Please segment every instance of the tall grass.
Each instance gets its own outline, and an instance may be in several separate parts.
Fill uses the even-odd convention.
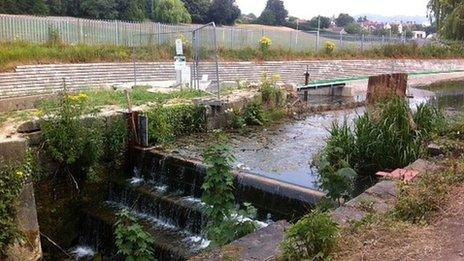
[[[393,99],[381,104],[375,109],[369,110],[355,120],[352,128],[346,120],[341,124],[333,124],[327,144],[322,154],[325,160],[332,166],[340,168],[340,162],[346,163],[362,176],[370,176],[381,170],[392,170],[400,167],[404,167],[417,159],[425,153],[425,142],[435,133],[439,132],[445,124],[444,118],[439,111],[429,105],[422,105],[413,113],[406,102],[400,99]]]
[[[354,49],[341,49],[332,53],[316,52],[312,49],[301,51],[295,51],[287,49],[277,48],[270,49],[264,57],[258,48],[247,47],[236,49],[219,48],[219,58],[224,61],[283,60],[324,59],[343,59],[364,58],[368,59],[395,58],[457,58],[464,57],[464,45],[455,43],[446,45],[433,44],[422,46],[411,44],[398,44],[375,47],[362,52]],[[105,45],[70,45],[58,43],[38,44],[33,44],[22,42],[11,42],[7,43],[0,43],[0,71],[12,70],[16,66],[26,64],[74,63],[103,62],[127,62],[132,61],[133,51],[132,47]],[[137,61],[171,61],[174,54],[173,46],[168,45],[137,47],[135,55]],[[191,49],[187,47],[185,51],[188,59],[192,60]],[[213,55],[205,56],[212,60]]]

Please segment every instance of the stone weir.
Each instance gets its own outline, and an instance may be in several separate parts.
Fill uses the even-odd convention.
[[[318,191],[260,176],[240,171],[234,171],[235,179],[235,195],[239,202],[248,202],[253,204],[259,211],[263,218],[270,214],[275,219],[284,219],[291,220],[302,216],[321,198],[326,194]],[[201,198],[201,188],[206,172],[206,166],[202,163],[198,161],[183,158],[157,150],[146,150],[140,149],[136,165],[143,167],[139,169],[141,177],[145,180],[157,182],[167,183],[170,188],[184,193],[196,198]]]
[[[184,159],[157,150],[137,148],[134,157],[131,174],[127,176],[115,175],[111,178],[109,196],[107,201],[97,206],[93,205],[85,210],[85,216],[82,225],[79,245],[87,245],[105,256],[116,257],[112,227],[116,219],[115,213],[122,209],[129,209],[156,238],[156,253],[158,260],[186,260],[196,255],[208,246],[209,242],[204,235],[208,219],[205,209],[206,204],[201,201],[202,191],[201,187],[206,173],[206,168],[202,163]],[[248,202],[258,209],[257,219],[263,222],[277,221],[282,219],[293,220],[305,215],[324,194],[313,190],[242,172],[235,172],[235,194],[238,204]]]

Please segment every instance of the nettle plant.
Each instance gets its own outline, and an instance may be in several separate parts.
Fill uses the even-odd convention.
[[[118,215],[118,219],[116,223],[116,227],[114,233],[116,240],[115,242],[118,249],[118,254],[123,255],[127,261],[143,261],[154,260],[154,254],[153,245],[155,240],[150,233],[146,232],[142,226],[138,222],[136,218],[132,216],[128,210],[122,210]]]
[[[237,211],[235,207],[234,184],[234,177],[231,170],[231,165],[235,160],[224,138],[219,138],[223,143],[213,145],[206,149],[203,155],[204,161],[208,166],[205,180],[202,186],[203,191],[203,196],[202,200],[209,206],[207,209],[210,221],[207,227],[207,236],[212,242],[212,246],[220,246],[231,242],[236,239],[253,232],[258,228],[258,223],[252,220],[256,215],[256,209],[248,203],[244,204],[244,209]]]
[[[290,227],[286,234],[281,246],[283,251],[282,260],[327,260],[332,250],[336,245],[339,234],[339,228],[337,223],[331,219],[330,214],[317,211],[314,211],[305,216],[295,224]]]

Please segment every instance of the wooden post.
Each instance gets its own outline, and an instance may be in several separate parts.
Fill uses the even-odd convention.
[[[368,104],[372,104],[382,100],[394,97],[406,97],[406,92],[408,79],[408,75],[404,73],[398,73],[394,74],[387,74],[383,75],[373,76],[369,78],[368,88],[366,100]]]

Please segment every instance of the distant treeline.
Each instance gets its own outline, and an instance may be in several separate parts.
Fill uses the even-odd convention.
[[[206,23],[214,20],[218,24],[233,24],[236,19],[240,17],[241,13],[234,0],[0,0],[0,13],[13,14],[47,15],[56,16],[67,16],[111,20],[140,21],[151,20],[166,23]]]

